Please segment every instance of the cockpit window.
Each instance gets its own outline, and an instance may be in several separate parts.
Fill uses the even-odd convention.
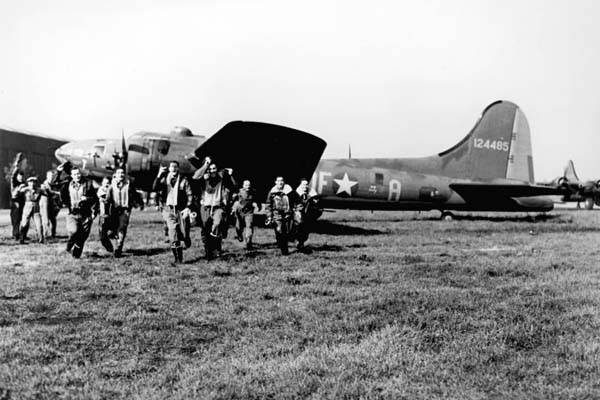
[[[95,155],[101,156],[104,155],[105,149],[105,145],[94,145],[92,150],[92,154]]]
[[[170,146],[170,142],[165,140],[158,140],[156,144],[156,148],[157,152],[164,156],[165,155],[167,155]]]

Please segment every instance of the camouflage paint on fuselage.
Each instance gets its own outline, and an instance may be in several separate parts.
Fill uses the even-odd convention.
[[[178,161],[182,175],[190,176],[201,166],[205,157],[211,157],[219,168],[228,168],[238,182],[250,179],[256,192],[257,198],[266,198],[276,176],[281,175],[291,182],[295,182],[313,172],[326,146],[323,140],[313,135],[294,129],[272,124],[246,121],[232,121],[224,126],[209,138],[194,135],[186,128],[176,128],[169,134],[142,132],[131,135],[127,141],[127,171],[137,189],[150,191],[160,165],[167,165],[170,160]],[[122,140],[100,139],[70,143],[57,150],[56,157],[62,162],[69,160],[75,165],[82,167],[86,174],[97,179],[112,175],[115,166],[123,160]],[[302,156],[295,161],[290,154],[290,149]]]
[[[137,188],[148,191],[160,165],[176,159],[183,175],[191,175],[200,164],[203,157],[210,156],[223,166],[233,168],[235,178],[252,180],[258,196],[265,196],[276,176],[282,176],[294,187],[302,177],[310,178],[312,172],[311,185],[319,195],[321,207],[330,208],[415,210],[530,211],[547,211],[552,209],[552,201],[540,195],[557,194],[552,189],[535,185],[529,127],[525,116],[516,104],[498,100],[487,107],[471,131],[455,146],[438,154],[423,158],[355,159],[319,160],[326,145],[322,139],[301,131],[271,124],[237,121],[228,124],[208,139],[201,136],[193,136],[187,129],[173,132],[169,135],[142,131],[128,138],[128,172],[133,178]],[[88,169],[93,176],[111,175],[114,167],[114,155],[121,151],[118,140],[98,140],[71,143],[58,150],[56,156],[62,161],[67,159]]]
[[[339,208],[416,210],[448,210],[547,211],[553,208],[550,199],[528,195],[536,191],[543,193],[543,189],[532,187],[533,173],[529,127],[525,116],[518,106],[510,102],[498,101],[487,107],[474,127],[464,139],[450,149],[432,156],[420,158],[360,159],[321,160],[312,178],[311,185],[321,197],[322,207]],[[504,196],[496,190],[488,195],[485,190],[507,186],[512,194]],[[523,197],[514,195],[522,185]]]
[[[181,174],[191,175],[196,168],[189,161],[192,156],[192,151],[198,147],[206,140],[204,136],[196,136],[178,131],[168,134],[149,132],[139,132],[132,135],[127,139],[127,161],[128,173],[138,189],[149,191],[161,164],[166,165],[169,161],[174,160],[179,161]],[[56,151],[55,155],[61,162],[69,161],[75,166],[81,167],[85,174],[98,179],[107,176],[112,176],[117,163],[116,159],[123,155],[121,139],[95,139],[67,143]]]

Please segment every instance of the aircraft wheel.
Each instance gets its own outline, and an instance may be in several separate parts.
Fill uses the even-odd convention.
[[[442,211],[442,213],[440,219],[444,221],[451,221],[454,219],[454,215],[450,212],[446,211]]]
[[[592,197],[587,197],[585,201],[585,208],[588,210],[592,210],[594,206],[594,201]]]

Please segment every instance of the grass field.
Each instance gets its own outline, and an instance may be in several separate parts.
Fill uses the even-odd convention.
[[[258,249],[248,254],[236,240],[226,239],[224,260],[202,261],[198,230],[193,231],[194,246],[184,254],[185,265],[171,266],[172,256],[161,235],[161,221],[156,211],[134,212],[124,258],[114,259],[99,246],[96,224],[81,261],[64,254],[64,239],[44,246],[38,244],[18,245],[8,239],[9,227],[0,228],[0,399],[43,398],[137,398],[141,399],[192,398],[236,399],[351,398],[425,399],[532,398],[600,398],[600,212],[556,211],[547,219],[516,215],[494,215],[443,222],[436,219],[439,214],[344,212],[324,215],[309,240],[312,252],[279,256],[271,230],[257,230]],[[64,236],[64,219],[60,218],[60,233]]]

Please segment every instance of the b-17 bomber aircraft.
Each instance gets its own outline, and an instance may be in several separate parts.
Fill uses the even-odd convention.
[[[266,196],[276,176],[283,176],[288,183],[295,185],[303,177],[312,177],[311,184],[317,193],[319,207],[337,209],[395,210],[439,210],[444,218],[450,219],[453,211],[551,211],[554,202],[545,195],[557,194],[556,188],[534,184],[534,177],[530,133],[526,117],[518,106],[508,101],[497,101],[487,107],[469,134],[452,148],[435,155],[423,158],[355,159],[319,160],[327,144],[321,139],[308,133],[285,127],[266,123],[235,121],[228,124],[208,139],[192,135],[187,128],[177,128],[169,135],[146,132],[137,133],[128,138],[126,148],[113,140],[100,140],[69,143],[57,150],[57,159],[80,165],[92,176],[97,177],[110,174],[116,162],[126,154],[127,171],[135,180],[136,187],[148,191],[160,165],[174,159],[180,161],[182,174],[191,175],[206,156],[211,156],[222,167],[231,168],[237,181],[250,178],[257,191],[258,199]]]
[[[594,181],[591,180],[585,181],[580,180],[575,170],[574,164],[572,160],[569,160],[566,166],[565,165],[563,176],[556,178],[551,182],[544,185],[553,186],[560,190],[562,195],[560,199],[563,202],[577,202],[578,208],[580,202],[584,202],[586,210],[591,210],[594,208],[594,204],[600,207],[600,180]]]
[[[541,196],[557,193],[555,189],[534,184],[534,173],[529,125],[523,111],[516,105],[507,101],[498,101],[489,105],[468,135],[453,147],[436,155],[422,158],[356,159],[322,160],[312,178],[313,187],[321,197],[320,206],[327,208],[338,208],[380,210],[440,210],[444,218],[452,218],[451,211],[550,211],[554,206],[550,198]]]
[[[100,179],[105,176],[112,176],[114,169],[121,164],[126,163],[127,172],[138,190],[149,191],[161,165],[166,165],[173,160],[179,161],[182,175],[191,176],[196,169],[200,167],[205,157],[209,156],[222,168],[229,168],[238,182],[250,178],[259,198],[265,198],[277,175],[285,176],[287,181],[294,182],[312,174],[326,146],[325,142],[316,136],[293,129],[277,125],[257,122],[234,121],[227,124],[208,139],[204,136],[194,135],[188,128],[176,127],[168,134],[143,131],[131,135],[127,140],[105,139],[95,139],[67,143],[55,151],[55,155],[59,161],[70,163],[83,169],[85,174],[95,179]]]

